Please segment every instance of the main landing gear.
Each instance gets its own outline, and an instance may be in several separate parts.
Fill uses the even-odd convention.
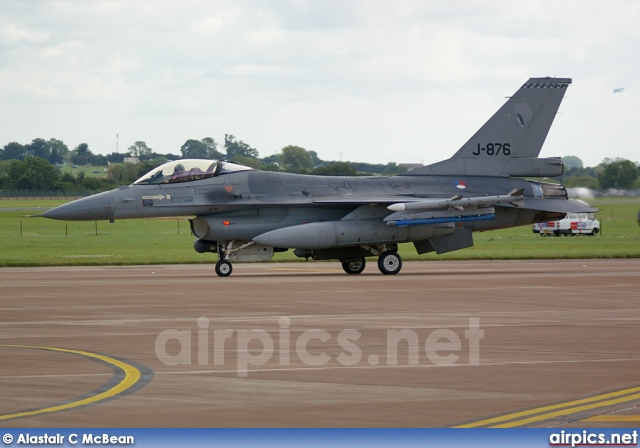
[[[395,251],[389,250],[380,254],[378,260],[378,267],[381,273],[387,275],[395,275],[402,269],[402,260],[399,254]],[[343,270],[348,274],[360,274],[365,269],[366,263],[366,259],[362,257],[346,260],[341,260]]]
[[[230,275],[231,275],[233,269],[232,268],[232,263],[227,260],[220,260],[216,263],[215,267],[215,271],[218,276],[222,277],[226,277]]]
[[[397,252],[392,251],[388,251],[383,253],[379,256],[378,263],[378,267],[381,273],[387,275],[395,275],[401,270],[402,266],[402,260],[400,256]]]
[[[361,246],[354,248],[339,249],[338,253],[334,252],[316,253],[309,251],[295,254],[300,257],[307,256],[316,259],[339,259],[343,269],[347,274],[354,275],[362,273],[366,266],[366,257],[378,256],[377,262],[380,272],[385,275],[394,275],[400,272],[402,265],[402,259],[398,253],[396,244],[373,246]],[[215,252],[219,255],[219,260],[215,266],[215,273],[221,277],[227,277],[231,275],[233,270],[232,261],[267,261],[272,257],[274,248],[256,245],[252,242],[232,241],[217,242]]]
[[[366,264],[366,260],[363,256],[350,261],[342,261],[342,267],[344,271],[348,274],[360,274],[365,268]]]

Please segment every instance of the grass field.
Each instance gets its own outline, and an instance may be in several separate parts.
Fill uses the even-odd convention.
[[[60,170],[62,174],[69,173],[76,177],[80,172],[84,172],[86,177],[93,177],[104,178],[108,175],[104,170],[108,167],[102,166],[78,166],[76,169],[69,165],[66,165],[62,167],[61,166]]]
[[[189,222],[185,219],[157,219],[119,220],[112,224],[105,221],[92,222],[67,222],[28,217],[65,202],[53,200],[29,200],[25,201],[3,200],[0,204],[0,266],[106,265],[137,264],[212,263],[217,260],[216,254],[199,254],[193,250],[194,237],[190,233]],[[400,253],[404,260],[481,259],[602,258],[640,258],[640,229],[636,218],[640,205],[640,199],[600,199],[591,203],[602,210],[597,215],[603,230],[601,235],[593,237],[542,237],[532,232],[530,226],[474,234],[474,247],[441,255],[429,254],[418,256],[412,244],[401,244]],[[274,261],[301,261],[290,252],[275,254]]]

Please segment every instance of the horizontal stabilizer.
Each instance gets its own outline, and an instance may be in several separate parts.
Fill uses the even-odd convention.
[[[560,158],[520,158],[516,159],[498,158],[488,158],[453,158],[412,170],[404,175],[453,175],[476,176],[495,176],[506,177],[511,176],[524,177],[528,176],[537,177],[556,177],[561,176],[564,172],[564,166]]]
[[[553,199],[531,198],[523,198],[523,204],[517,208],[550,212],[565,213],[594,213],[600,210],[580,201],[573,200]],[[503,206],[511,206],[511,204],[503,204]]]

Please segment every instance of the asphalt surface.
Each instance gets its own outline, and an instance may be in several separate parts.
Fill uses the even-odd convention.
[[[580,260],[407,262],[398,276],[382,276],[373,261],[361,275],[345,275],[338,263],[236,264],[231,278],[217,278],[211,265],[192,265],[25,268],[0,268],[0,426],[29,427],[433,427],[468,426],[638,426],[640,411],[640,259],[619,260]]]

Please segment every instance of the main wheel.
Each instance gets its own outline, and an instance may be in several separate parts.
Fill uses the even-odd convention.
[[[348,274],[360,274],[365,268],[366,262],[364,257],[360,257],[354,261],[346,262],[342,262],[342,266],[344,271]]]
[[[232,274],[232,264],[227,260],[221,260],[216,263],[215,270],[216,274],[221,277],[226,277]]]
[[[378,260],[378,267],[382,274],[389,275],[393,275],[398,273],[401,269],[402,265],[402,261],[400,255],[396,252],[388,251],[381,254]]]

